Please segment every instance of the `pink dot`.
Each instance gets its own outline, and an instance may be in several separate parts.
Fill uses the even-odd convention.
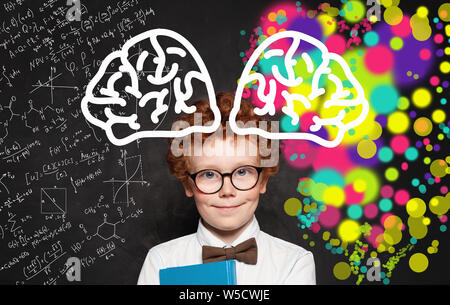
[[[369,48],[365,54],[364,59],[365,64],[368,70],[375,74],[381,74],[385,73],[391,69],[394,61],[393,55],[391,51],[386,47],[382,45],[378,45],[373,47]]]
[[[367,218],[371,219],[378,215],[378,206],[376,204],[372,203],[369,204],[367,204],[364,208],[364,216]]]
[[[399,205],[406,205],[410,198],[409,192],[405,190],[401,189],[396,192],[394,196],[394,201]]]
[[[382,240],[382,236],[384,232],[383,228],[382,228],[378,225],[373,225],[369,235],[366,236],[367,241],[374,247],[377,248]]]
[[[322,212],[319,216],[319,221],[322,226],[327,228],[331,228],[335,226],[339,221],[341,216],[340,213],[339,209],[333,206],[327,204],[326,209],[326,210]]]
[[[408,169],[408,163],[407,162],[403,162],[401,165],[401,169],[405,171]]]
[[[393,137],[390,143],[392,149],[395,153],[399,154],[403,154],[409,146],[410,144],[409,140],[406,136],[402,135],[398,135]]]
[[[435,43],[440,44],[442,43],[444,39],[442,34],[436,34],[434,37],[434,39]]]
[[[435,86],[439,85],[440,81],[438,77],[436,76],[432,76],[430,79],[430,84],[433,86]]]
[[[354,189],[353,184],[350,184],[346,186],[344,190],[345,194],[346,201],[347,205],[356,204],[354,203],[359,203],[363,200],[364,194],[363,192],[356,192]]]
[[[448,187],[446,186],[442,186],[440,189],[441,194],[446,195],[448,192]]]
[[[393,188],[392,187],[388,185],[384,185],[380,190],[380,193],[383,198],[388,198],[392,197],[392,196],[394,192]]]
[[[310,228],[314,233],[318,233],[320,231],[320,227],[319,223],[316,222],[312,223],[312,224]]]
[[[430,59],[431,55],[431,54],[430,50],[429,50],[425,48],[423,49],[421,49],[419,53],[419,57],[423,60],[425,60],[425,61]]]
[[[446,223],[448,219],[447,215],[441,215],[439,219],[442,223]]]
[[[423,144],[426,145],[430,144],[430,142],[429,138],[425,138],[423,141]]]
[[[440,183],[441,181],[440,177],[435,177],[434,181],[435,179],[435,183]]]
[[[391,26],[391,30],[395,36],[404,37],[402,38],[409,36],[411,32],[410,19],[409,17],[405,16],[403,16],[402,21],[398,24],[394,26]]]
[[[346,41],[344,37],[340,35],[336,34],[329,36],[325,43],[325,44],[329,51],[340,55],[343,54],[346,50]]]
[[[313,112],[306,112],[301,116],[300,125],[300,129],[305,132],[309,132],[309,130],[310,126],[314,125],[313,117],[317,116],[317,114]]]

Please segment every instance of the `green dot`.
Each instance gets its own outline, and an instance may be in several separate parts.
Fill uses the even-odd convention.
[[[393,37],[390,41],[390,47],[394,50],[396,51],[402,49],[404,44],[402,39],[399,37]]]
[[[398,101],[398,102],[397,106],[399,110],[405,110],[409,108],[410,102],[408,98],[404,97],[400,97]]]
[[[392,182],[393,181],[397,180],[399,176],[399,174],[398,170],[394,167],[389,167],[385,172],[385,177],[387,180]]]

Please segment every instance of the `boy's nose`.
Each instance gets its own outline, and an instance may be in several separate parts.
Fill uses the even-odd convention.
[[[232,196],[236,195],[236,191],[237,191],[233,185],[232,185],[230,177],[224,177],[224,180],[223,185],[219,193],[220,196]]]

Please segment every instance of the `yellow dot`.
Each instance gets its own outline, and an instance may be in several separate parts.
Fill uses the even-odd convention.
[[[389,129],[391,133],[398,134],[406,132],[408,130],[410,123],[409,117],[404,112],[398,111],[394,112],[388,116],[387,128]]]
[[[450,72],[450,63],[447,61],[443,61],[440,65],[440,69],[442,73],[447,74]]]
[[[409,265],[412,271],[417,272],[415,273],[420,273],[426,270],[428,267],[429,262],[427,257],[424,254],[420,253],[416,253],[412,255],[411,256],[409,260]]]
[[[412,198],[407,202],[406,207],[407,212],[411,217],[416,218],[423,216],[426,210],[426,205],[424,201],[422,199],[418,198]]]
[[[433,121],[434,122],[438,124],[444,122],[446,117],[445,112],[441,109],[437,109],[431,114],[431,118]]]
[[[423,224],[427,226],[430,225],[431,221],[430,218],[426,217],[424,217],[422,221]]]
[[[450,47],[446,47],[444,50],[446,55],[450,55]]]
[[[353,184],[353,187],[356,192],[361,193],[365,191],[367,187],[367,184],[365,180],[361,179],[356,179]]]
[[[428,16],[428,9],[424,6],[422,6],[417,9],[417,14],[420,18],[424,18]]]
[[[348,219],[341,222],[338,228],[338,234],[342,241],[347,242],[352,242],[358,239],[361,233],[359,229],[359,223],[353,220]]]
[[[369,159],[373,157],[376,154],[377,150],[376,144],[371,140],[362,140],[358,143],[357,147],[357,151],[360,156],[365,159]]]
[[[271,26],[269,28],[268,26],[267,33],[269,36],[275,34],[277,32],[275,27]]]
[[[323,194],[323,199],[326,204],[332,205],[338,207],[339,207],[344,203],[345,199],[345,194],[341,187],[336,186],[332,186],[327,188],[326,188]]]
[[[422,87],[415,90],[412,95],[412,100],[414,105],[419,108],[424,108],[428,106],[431,102],[432,100],[432,96],[430,91],[425,88]]]
[[[269,13],[268,17],[269,21],[274,22],[276,20],[277,14],[274,12],[270,12],[272,13]]]
[[[290,216],[296,216],[301,208],[302,208],[302,204],[299,199],[298,199],[294,197],[287,199],[284,204],[284,209],[287,215],[288,214]]]
[[[438,240],[434,240],[432,241],[432,245],[434,248],[438,247],[439,243],[439,241]]]
[[[351,268],[349,264],[345,262],[339,262],[334,266],[333,271],[333,273],[336,278],[340,280],[344,280],[348,278],[350,276],[351,272]]]

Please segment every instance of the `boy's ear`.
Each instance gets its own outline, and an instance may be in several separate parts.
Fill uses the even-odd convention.
[[[185,181],[182,181],[183,186],[185,190],[186,196],[188,197],[192,197],[194,194],[188,180],[183,180]]]
[[[266,189],[268,181],[270,177],[268,176],[263,175],[261,180],[260,189],[260,193],[263,194],[266,192]]]

